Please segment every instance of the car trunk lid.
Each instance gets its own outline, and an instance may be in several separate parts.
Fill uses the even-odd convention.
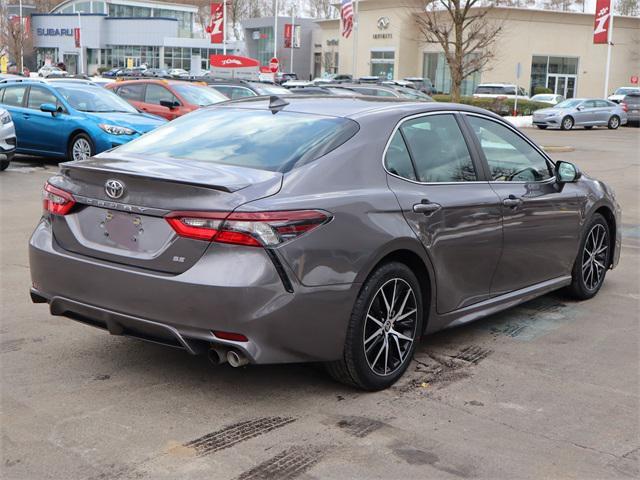
[[[143,158],[122,156],[112,152],[85,161],[64,163],[61,167],[61,174],[49,180],[52,184],[73,194],[77,204],[69,214],[62,216],[52,215],[52,227],[56,241],[61,248],[71,252],[102,260],[166,273],[177,274],[187,270],[203,255],[209,245],[207,241],[178,237],[164,217],[173,211],[210,211],[231,212],[244,203],[273,195],[279,191],[283,174],[261,170],[203,162],[162,159],[147,160]],[[112,189],[108,195],[106,186],[108,182],[115,182],[122,187],[122,191]]]

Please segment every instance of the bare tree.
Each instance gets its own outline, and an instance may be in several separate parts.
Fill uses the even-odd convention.
[[[585,11],[585,7],[586,5],[585,0],[544,0],[543,4],[543,8],[550,10],[571,11]]]
[[[0,46],[4,47],[11,58],[15,59],[18,68],[18,72],[22,72],[24,68],[22,61],[22,53],[29,54],[32,49],[32,41],[31,34],[25,30],[26,25],[24,21],[18,17],[13,16],[9,17],[8,8],[8,3],[3,0],[0,4]]]
[[[453,101],[459,101],[461,94],[461,86],[464,79],[483,69],[494,57],[494,46],[503,29],[503,22],[490,19],[489,15],[493,9],[492,5],[485,5],[479,0],[419,0],[421,13],[415,17],[422,42],[440,45],[448,64],[451,74],[451,93]]]
[[[310,12],[311,16],[316,19],[328,19],[337,18],[338,12],[336,8],[332,5],[333,1],[331,0],[309,0],[309,4]]]
[[[631,16],[640,16],[640,2],[637,0],[617,0],[615,4],[615,8],[616,12],[620,15]]]

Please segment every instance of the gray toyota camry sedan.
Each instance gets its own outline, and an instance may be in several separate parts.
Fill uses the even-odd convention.
[[[258,97],[199,110],[172,122],[128,144],[86,160],[60,164],[60,171],[44,185],[44,213],[30,241],[31,297],[35,303],[48,303],[51,312],[111,332],[180,348],[192,354],[206,353],[213,362],[233,365],[320,361],[337,380],[371,391],[390,386],[404,373],[423,334],[466,323],[563,287],[578,300],[595,296],[620,256],[620,209],[610,188],[567,162],[552,161],[534,142],[500,118],[484,110],[461,105],[354,97],[308,97]]]

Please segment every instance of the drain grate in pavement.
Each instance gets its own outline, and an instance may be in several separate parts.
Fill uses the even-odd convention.
[[[221,450],[229,448],[239,443],[264,434],[293,422],[296,419],[288,417],[266,417],[245,421],[230,425],[222,429],[203,436],[185,444],[184,447],[190,448],[194,449],[197,456],[203,456]]]
[[[363,438],[384,426],[384,423],[377,420],[365,417],[357,417],[345,417],[337,423],[338,427],[344,430],[349,434],[355,437]]]
[[[489,356],[493,351],[476,345],[471,345],[460,350],[453,358],[457,360],[462,360],[473,364],[477,364],[481,361]]]
[[[284,451],[253,468],[241,474],[237,480],[287,480],[295,478],[308,470],[321,460],[325,450],[324,448],[316,447],[308,447],[294,446]]]

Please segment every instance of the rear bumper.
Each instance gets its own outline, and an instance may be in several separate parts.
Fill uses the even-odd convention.
[[[254,363],[280,363],[310,361],[331,361],[341,357],[349,318],[359,288],[357,284],[308,288],[298,284],[292,274],[293,293],[287,291],[270,258],[263,250],[249,247],[251,252],[240,252],[228,245],[213,245],[193,267],[179,275],[160,274],[81,256],[61,250],[53,238],[48,221],[42,220],[31,238],[29,250],[32,285],[32,299],[37,303],[48,302],[52,315],[61,315],[107,330],[112,334],[132,336],[183,349],[192,354],[200,353],[213,344],[239,349]],[[249,342],[237,342],[219,339],[213,335],[212,330],[240,333],[248,338]]]

